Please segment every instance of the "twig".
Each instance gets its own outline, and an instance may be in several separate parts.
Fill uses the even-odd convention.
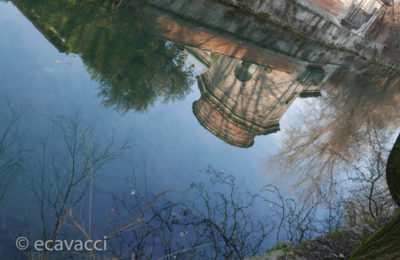
[[[185,252],[199,248],[210,245],[212,243],[208,243],[194,247],[181,250],[167,255],[159,258],[157,259],[160,260],[167,258],[171,256],[173,256],[177,254]]]

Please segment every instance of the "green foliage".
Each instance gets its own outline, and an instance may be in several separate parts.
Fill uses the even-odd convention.
[[[290,248],[293,244],[292,242],[288,241],[279,241],[277,244],[271,247],[265,251],[266,253],[271,252],[277,250],[281,250],[285,252],[290,252],[291,250],[291,248]]]
[[[58,1],[34,0],[14,1],[14,3],[30,18],[35,17],[34,23],[57,48],[61,42],[63,47],[58,49],[65,52],[79,54],[91,75],[93,79],[100,83],[99,94],[103,99],[104,106],[113,107],[121,111],[126,112],[132,109],[138,111],[145,111],[160,97],[165,102],[182,98],[189,93],[192,82],[191,72],[184,67],[183,46],[165,41],[156,37],[153,32],[151,20],[147,15],[148,9],[138,2],[133,6],[124,5],[116,10],[114,1],[106,0],[87,0],[83,1],[63,0]]]
[[[391,219],[388,224],[381,228],[370,237],[364,241],[360,247],[354,251],[350,259],[396,259],[400,258],[400,210],[398,209],[395,213]]]
[[[213,52],[210,54],[210,57],[215,60],[218,60],[220,56],[217,54]]]
[[[336,230],[338,231],[335,231],[331,233],[327,234],[328,236],[335,237],[339,237],[345,234],[345,232],[341,230]]]
[[[268,67],[265,69],[266,73],[272,73],[273,69]]]

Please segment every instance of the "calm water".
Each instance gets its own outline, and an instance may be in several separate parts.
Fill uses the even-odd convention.
[[[149,257],[183,258],[191,255],[198,258],[210,258],[210,237],[223,245],[223,236],[211,232],[212,219],[234,236],[239,236],[259,229],[246,224],[250,216],[263,221],[271,232],[265,239],[261,247],[250,251],[256,240],[250,236],[242,254],[246,256],[261,252],[276,242],[275,217],[269,215],[275,206],[257,199],[245,216],[242,211],[236,216],[243,225],[237,230],[230,224],[235,215],[232,211],[223,211],[229,198],[244,205],[251,201],[246,191],[255,192],[272,181],[271,169],[266,165],[269,157],[278,151],[283,134],[274,130],[274,122],[261,121],[248,126],[219,118],[224,111],[214,115],[212,111],[201,120],[192,103],[204,96],[199,89],[198,76],[208,69],[185,45],[159,36],[164,34],[150,26],[154,16],[143,6],[121,11],[112,10],[108,1],[94,4],[89,1],[79,6],[61,1],[17,1],[0,4],[0,61],[1,127],[5,137],[0,172],[2,176],[0,210],[2,251],[7,257],[36,259],[44,255],[32,249],[32,241],[55,239],[87,239],[81,227],[94,239],[102,239],[107,235],[108,252],[98,252],[99,257],[117,256],[127,260],[134,254],[145,259]],[[290,89],[285,89],[289,94],[281,93],[287,104],[283,112],[271,108],[270,114],[277,113],[281,130],[292,127],[299,109],[306,109],[311,99],[297,99],[290,96]],[[298,80],[263,67],[255,72],[263,80],[262,73],[270,73],[268,80],[279,85],[279,81]],[[205,51],[212,62],[229,70],[234,59]],[[88,256],[87,252],[64,252],[51,252],[50,257],[78,258]],[[15,241],[20,235],[31,240],[31,246],[23,252],[16,248]],[[293,196],[292,185],[295,180],[285,179],[279,185],[280,192]],[[188,248],[196,248],[186,254],[174,252]],[[155,201],[151,201],[161,192],[172,190]],[[279,102],[274,99],[257,100],[253,102]],[[213,257],[219,258],[230,257],[220,252]],[[229,91],[237,91],[233,82]],[[248,122],[256,122],[259,117],[255,116]],[[274,200],[276,194],[271,193],[269,199]],[[251,104],[245,110],[251,114]],[[230,194],[231,186],[238,188]],[[230,110],[241,109],[239,104]],[[220,102],[231,102],[222,98]]]

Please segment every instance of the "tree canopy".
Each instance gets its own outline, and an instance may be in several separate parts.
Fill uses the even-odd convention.
[[[151,19],[148,15],[148,9],[139,2],[117,7],[114,1],[107,0],[97,1],[76,1],[72,0],[52,1],[15,0],[13,2],[58,49],[65,52],[79,54],[91,75],[93,79],[100,83],[99,94],[103,99],[103,104],[107,107],[113,107],[121,111],[126,112],[132,109],[138,111],[145,111],[160,97],[164,102],[181,98],[190,92],[192,81],[191,73],[184,65],[183,46],[160,39],[152,32]]]

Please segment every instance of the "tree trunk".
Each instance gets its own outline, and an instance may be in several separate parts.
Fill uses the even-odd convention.
[[[398,209],[392,217],[388,224],[380,229],[373,235],[366,240],[352,255],[351,259],[400,259],[400,209]],[[400,134],[389,156],[387,165],[386,174],[387,181],[390,192],[395,202],[400,206]]]
[[[400,206],[400,135],[399,135],[389,156],[387,165],[386,174],[387,181],[390,192],[395,202]]]

